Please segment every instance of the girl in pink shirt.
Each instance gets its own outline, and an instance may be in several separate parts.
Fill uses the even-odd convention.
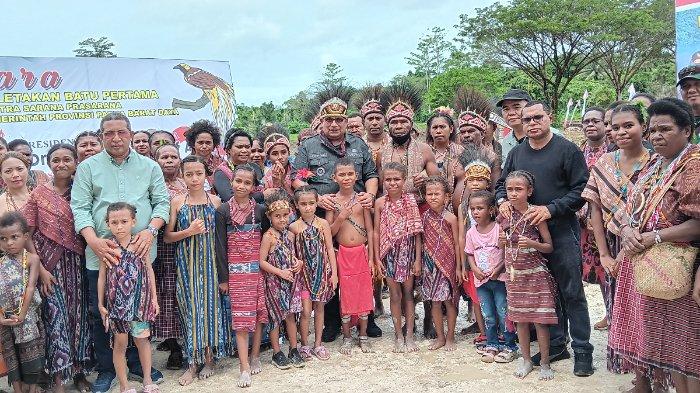
[[[499,245],[500,226],[495,220],[496,208],[494,195],[487,191],[478,191],[471,194],[469,198],[469,209],[476,224],[466,232],[465,249],[470,267],[475,277],[475,282],[486,329],[487,344],[483,352],[482,361],[489,363],[495,362],[506,363],[513,361],[517,354],[517,346],[515,342],[515,333],[506,329],[507,308],[505,280],[508,278],[504,271],[503,249]],[[499,343],[499,332],[503,334],[504,344]]]

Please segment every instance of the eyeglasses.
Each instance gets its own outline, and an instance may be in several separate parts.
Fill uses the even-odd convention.
[[[523,117],[521,120],[523,124],[528,124],[533,121],[539,124],[539,122],[540,124],[546,115],[539,114],[541,115],[537,115],[530,117]]]
[[[597,125],[599,124],[603,121],[600,119],[594,118],[592,119],[586,119],[582,121],[583,126],[584,125],[588,125],[590,124]]]
[[[334,123],[339,124],[340,124],[347,119],[343,118],[333,118],[327,117],[323,119],[324,122],[330,124]]]
[[[124,139],[128,137],[131,133],[129,130],[121,130],[117,131],[104,131],[102,135],[104,139],[112,139],[116,136],[119,136],[120,139]]]

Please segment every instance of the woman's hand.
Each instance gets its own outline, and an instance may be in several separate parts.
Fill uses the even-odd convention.
[[[293,257],[293,262],[291,271],[295,274],[300,272],[303,266],[303,262],[299,259],[295,257]]]
[[[412,272],[415,277],[416,275],[416,277],[421,275],[421,264],[419,260],[416,260],[413,265],[413,267]]]
[[[338,285],[338,278],[337,273],[333,273],[331,279],[332,287],[334,291],[337,289]]]
[[[616,277],[618,272],[618,264],[616,260],[610,256],[606,256],[601,256],[600,258],[601,264],[606,272],[606,273],[612,277]]]
[[[52,294],[54,290],[53,286],[57,284],[57,281],[53,275],[44,268],[39,268],[39,277],[41,284],[40,290],[42,295],[46,297]]]
[[[107,309],[102,305],[99,305],[99,310],[103,324],[105,328],[105,332],[109,332],[109,314]]]
[[[217,286],[219,286],[219,290],[221,294],[227,295],[228,293],[228,283],[221,283]]]
[[[157,298],[153,298],[152,300],[152,304],[155,311],[155,316],[156,316],[160,314],[160,307]]]
[[[518,248],[523,249],[531,248],[532,242],[533,244],[532,240],[525,236],[519,235],[518,236]]]
[[[644,245],[642,243],[642,237],[638,230],[630,226],[626,226],[621,229],[622,247],[628,254],[635,254],[641,252],[645,249]]]

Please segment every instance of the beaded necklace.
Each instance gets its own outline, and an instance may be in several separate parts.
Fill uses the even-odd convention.
[[[517,235],[517,226],[522,222],[524,222],[525,214],[523,214],[514,224],[513,213],[509,218],[509,227],[504,231],[506,234],[506,239],[505,252],[506,256],[510,257],[511,263],[509,271],[510,275],[510,280],[513,281],[515,277],[515,271],[514,267],[512,263],[516,261],[519,254],[519,248],[516,241],[513,240],[513,234],[516,233]],[[523,225],[518,237],[523,236],[526,229],[526,225]],[[527,209],[525,213],[530,210],[530,204],[528,204]],[[515,244],[515,247],[512,245]]]

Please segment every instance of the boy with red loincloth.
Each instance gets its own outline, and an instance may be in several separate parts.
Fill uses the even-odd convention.
[[[328,212],[326,217],[331,226],[331,231],[338,245],[337,260],[339,279],[343,340],[340,352],[346,355],[351,355],[353,346],[350,330],[352,316],[359,316],[359,345],[362,352],[372,352],[367,333],[368,316],[374,309],[373,287],[372,278],[374,271],[373,260],[373,224],[370,210],[362,207],[357,200],[357,194],[354,189],[357,178],[357,172],[353,161],[347,158],[342,158],[336,162],[333,178],[339,186],[339,191],[336,195],[334,210]]]

